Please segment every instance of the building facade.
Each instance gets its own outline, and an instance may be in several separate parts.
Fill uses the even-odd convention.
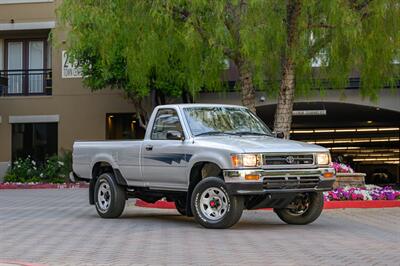
[[[62,39],[50,40],[49,33],[57,26],[55,10],[61,1],[41,0],[6,0],[0,2],[0,74],[1,78],[0,111],[0,176],[3,175],[11,161],[19,157],[23,157],[29,154],[37,160],[41,160],[64,149],[71,149],[74,140],[84,139],[88,140],[125,137],[124,127],[131,127],[134,120],[131,103],[117,91],[107,90],[92,92],[84,87],[78,71],[65,62],[65,49]],[[111,131],[107,129],[114,120],[116,125]]]

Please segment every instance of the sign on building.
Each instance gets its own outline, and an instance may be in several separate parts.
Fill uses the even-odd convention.
[[[82,68],[78,66],[76,62],[69,62],[71,61],[68,56],[67,51],[63,50],[62,53],[62,78],[82,78]]]

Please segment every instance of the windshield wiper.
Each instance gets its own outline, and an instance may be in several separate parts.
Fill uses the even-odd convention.
[[[236,132],[236,134],[241,136],[242,135],[250,135],[265,136],[271,136],[270,134],[264,133],[255,132],[247,131],[243,131],[239,132]]]
[[[217,135],[221,134],[232,135],[236,135],[236,134],[228,132],[218,131],[210,131],[201,133],[195,135],[195,137],[205,135]]]

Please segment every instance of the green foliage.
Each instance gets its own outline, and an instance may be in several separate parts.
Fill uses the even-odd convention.
[[[33,160],[28,156],[27,158],[23,159],[19,159],[15,161],[13,165],[7,173],[4,179],[6,183],[7,182],[23,182],[21,183],[30,182],[38,182],[40,178],[40,170],[35,161]]]
[[[32,182],[55,183],[62,183],[66,182],[69,174],[72,170],[72,153],[69,151],[63,151],[59,157],[56,155],[48,158],[43,165],[37,165],[37,163],[28,156],[27,158],[23,159],[19,159],[14,162],[12,166],[7,173],[4,179],[5,182],[13,182],[28,183]]]
[[[68,38],[69,54],[72,60],[78,60],[83,69],[85,85],[94,90],[98,90],[108,87],[122,89],[127,97],[133,99],[137,102],[149,95],[150,90],[158,90],[168,96],[177,97],[187,90],[195,94],[200,88],[214,86],[219,82],[218,75],[214,70],[215,66],[207,63],[207,58],[204,54],[216,54],[213,50],[207,50],[202,46],[195,43],[189,44],[184,41],[188,36],[183,36],[180,31],[184,25],[181,21],[169,16],[170,7],[165,5],[160,1],[140,1],[120,0],[116,1],[72,0],[65,0],[58,11],[60,21],[69,28]],[[200,72],[198,67],[204,57],[204,61]],[[210,77],[214,77],[214,82],[210,82]],[[218,65],[222,65],[221,61]]]
[[[285,21],[288,12],[287,5],[288,1],[281,1],[268,0],[264,1],[249,1],[250,12],[258,12],[257,15],[249,16],[244,31],[248,38],[252,38],[253,42],[249,42],[245,49],[256,65],[256,69],[263,71],[267,80],[271,80],[274,87],[278,90],[280,77],[282,72],[282,57],[288,57],[293,59],[295,66],[296,94],[306,94],[313,88],[345,88],[348,84],[348,77],[355,71],[359,72],[362,80],[361,89],[361,94],[375,100],[379,92],[385,85],[393,86],[400,76],[399,67],[393,64],[393,60],[399,57],[400,49],[400,6],[398,1],[394,0],[383,1],[347,0],[336,1],[328,0],[319,0],[299,1],[300,9],[297,18],[297,24],[291,25]],[[262,38],[253,38],[252,27],[264,27]],[[312,67],[312,61],[319,58],[322,66],[317,69]],[[289,46],[288,37],[290,32],[294,34],[296,41]]]
[[[295,1],[263,0],[212,0],[163,0],[143,1],[121,0],[110,1],[100,0],[64,0],[58,12],[61,22],[69,28],[68,41],[71,58],[79,60],[85,76],[84,83],[93,90],[109,87],[122,89],[131,99],[143,99],[153,88],[173,97],[179,96],[186,89],[194,96],[200,89],[213,90],[222,88],[221,75],[224,70],[224,59],[230,59],[236,63],[246,59],[253,75],[253,81],[257,87],[275,93],[279,90],[282,71],[282,58],[292,58],[295,68],[296,94],[307,94],[314,88],[343,88],[347,86],[349,75],[354,71],[359,72],[362,80],[361,91],[363,95],[375,99],[383,85],[393,86],[400,75],[400,67],[393,64],[393,60],[400,57],[400,6],[398,0],[379,0],[375,1],[357,0],[318,0],[298,1],[300,8],[293,26],[287,21],[288,3]],[[316,71],[312,64],[318,58],[323,65]],[[295,41],[288,41],[292,33]]]

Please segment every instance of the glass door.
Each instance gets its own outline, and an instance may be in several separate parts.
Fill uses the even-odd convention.
[[[29,94],[34,93],[44,93],[44,74],[43,70],[44,68],[44,41],[28,41],[28,67],[29,71],[28,76],[28,90]]]
[[[8,58],[7,62],[8,78],[8,94],[23,94],[23,77],[22,73],[23,65],[23,42],[21,41],[16,42],[8,42]]]

